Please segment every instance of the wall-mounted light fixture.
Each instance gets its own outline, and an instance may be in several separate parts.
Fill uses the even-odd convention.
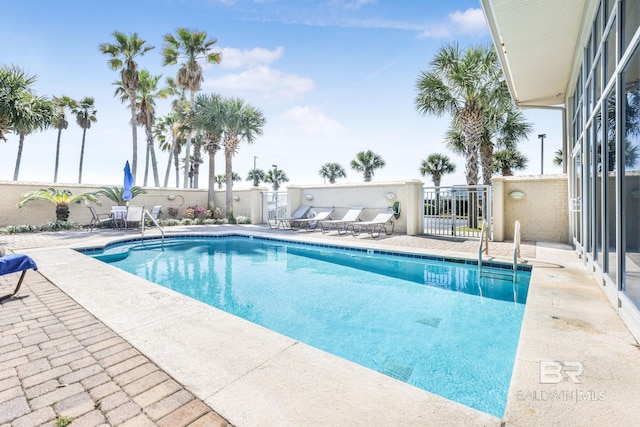
[[[238,195],[234,195],[233,198],[234,201],[238,201],[240,200],[240,196]]]
[[[306,196],[305,194],[305,199],[308,201],[312,201],[314,198],[315,197],[311,194],[307,194]]]
[[[388,200],[394,200],[396,198],[396,194],[392,192],[389,192],[385,194],[385,198]]]
[[[182,206],[184,203],[184,197],[181,195],[179,195],[171,194],[167,196],[167,198],[169,201],[173,201],[177,198],[180,198],[181,202],[180,202],[179,206]]]
[[[516,190],[509,193],[509,197],[512,199],[516,200],[520,200],[525,198],[525,194],[521,191]]]

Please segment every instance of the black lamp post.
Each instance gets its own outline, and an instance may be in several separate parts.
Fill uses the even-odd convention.
[[[543,166],[544,158],[543,160],[544,152],[544,139],[546,138],[546,134],[539,134],[538,137],[541,141],[541,175],[543,175]]]

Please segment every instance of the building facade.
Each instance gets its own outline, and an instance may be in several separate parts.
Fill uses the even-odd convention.
[[[640,337],[640,0],[542,0],[523,2],[515,0],[481,0],[512,96],[522,108],[553,108],[562,110],[565,131],[563,148],[564,162],[569,175],[568,186],[570,241],[587,266],[592,269],[604,292],[637,339]]]

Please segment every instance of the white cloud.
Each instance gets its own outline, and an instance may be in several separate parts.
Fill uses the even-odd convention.
[[[250,68],[239,73],[228,74],[219,78],[208,79],[204,82],[206,86],[216,90],[223,89],[227,89],[231,91],[255,91],[264,93],[266,95],[277,97],[281,99],[291,99],[313,90],[314,84],[311,79],[292,74],[287,74],[264,65],[261,65]]]
[[[283,113],[282,118],[292,124],[286,127],[291,130],[293,129],[318,135],[329,136],[345,133],[345,128],[338,122],[325,115],[323,112],[316,108],[312,108],[308,106],[296,106]]]
[[[377,2],[377,0],[335,0],[331,3],[345,9],[358,10],[364,5]]]
[[[482,35],[488,32],[488,27],[482,10],[478,8],[470,8],[464,11],[456,11],[449,14],[446,22],[432,25],[420,33],[420,37],[441,38],[464,34],[469,35]]]
[[[235,69],[255,66],[260,65],[269,64],[278,59],[283,55],[284,49],[282,46],[278,46],[275,50],[271,50],[262,48],[255,48],[248,50],[244,50],[233,48],[221,48],[222,59],[220,65],[222,68]]]
[[[458,32],[465,34],[476,34],[486,32],[488,27],[483,13],[481,9],[477,8],[476,9],[470,8],[463,12],[459,11],[450,14],[449,18],[456,28]]]

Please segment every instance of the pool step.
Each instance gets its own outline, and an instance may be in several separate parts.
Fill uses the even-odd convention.
[[[381,373],[404,382],[407,382],[413,371],[413,367],[407,366],[400,363],[398,361],[388,357],[382,365],[377,371]]]

